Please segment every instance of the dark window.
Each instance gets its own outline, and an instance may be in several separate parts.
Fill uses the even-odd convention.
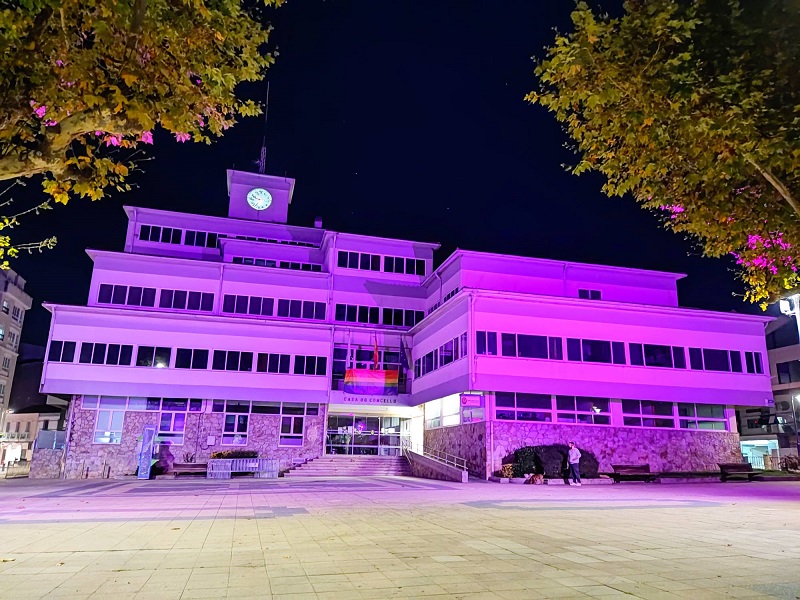
[[[776,368],[777,366],[778,384],[784,384],[799,382],[800,380],[800,361],[795,360],[787,362],[777,363]]]
[[[729,358],[729,354],[727,350],[709,349],[703,349],[703,361],[705,370],[718,371],[730,371]]]
[[[521,334],[517,336],[517,349],[519,357],[533,358],[548,359],[548,338],[544,336],[525,335]],[[551,338],[552,341],[560,338]]]
[[[703,370],[703,354],[701,349],[697,348],[689,348],[689,352],[690,362],[691,369],[698,370]]]
[[[563,355],[562,338],[548,337],[549,353],[549,358],[553,360],[563,360]]]
[[[341,268],[347,268],[348,263],[348,259],[347,252],[343,251],[338,251],[337,266]]]
[[[497,349],[497,332],[487,332],[487,354],[495,356],[498,354]]]
[[[416,275],[423,276],[425,275],[425,261],[422,259],[417,259],[415,260],[416,266]]]
[[[73,341],[64,341],[63,344],[63,349],[61,353],[61,362],[73,362],[75,354],[77,344]]]
[[[137,350],[137,357],[136,366],[142,366],[149,367],[153,366],[153,361],[155,349],[154,347],[146,346],[139,346]]]
[[[381,257],[378,255],[371,255],[370,268],[370,270],[375,271],[380,271],[380,267]]]
[[[225,370],[226,360],[226,352],[221,350],[215,350],[213,354],[212,365],[212,369],[217,370]]]
[[[140,240],[150,241],[149,240],[151,227],[148,225],[141,225],[140,230],[139,236]]]
[[[644,344],[644,350],[645,366],[673,368],[672,352],[672,348],[670,346],[658,345]]]
[[[486,331],[476,331],[476,354],[481,355],[486,355]]]
[[[501,348],[502,356],[515,357],[517,356],[516,341],[516,334],[501,333]]]
[[[314,318],[318,320],[326,320],[326,303],[322,302],[314,302]]]
[[[336,304],[335,309],[335,321],[345,321],[346,317],[346,305],[342,304]]]
[[[523,393],[516,393],[516,408],[534,408],[551,410],[551,399],[550,395]]]
[[[589,290],[582,289],[578,289],[578,297],[582,299],[589,299]]]
[[[81,343],[81,349],[79,357],[79,363],[87,364],[91,363],[92,359],[93,344],[85,342]]]
[[[127,300],[127,304],[133,306],[142,306],[143,287],[133,286],[129,288]]]
[[[201,304],[201,292],[191,291],[188,292],[187,305],[187,309],[196,311],[200,310]]]
[[[683,347],[672,347],[673,363],[675,368],[686,369],[686,362],[685,351]]]
[[[300,318],[302,313],[302,301],[298,300],[291,300],[290,305],[289,316],[293,318]]]
[[[92,364],[104,364],[105,362],[107,345],[102,343],[95,343],[93,352],[92,357]]]
[[[238,295],[236,296],[235,313],[238,314],[247,314],[247,312],[249,301],[249,296]]]
[[[301,355],[295,356],[294,371],[295,374],[304,374],[305,368],[306,357]]]
[[[118,285],[114,285],[112,296],[112,304],[125,304],[128,290],[127,286]]]
[[[742,373],[742,363],[741,352],[737,351],[731,351],[730,354],[731,371],[733,372]]]
[[[111,303],[112,298],[113,286],[108,284],[101,284],[99,287],[98,299],[98,303],[102,303],[106,304]]]
[[[614,364],[627,364],[625,353],[625,346],[623,342],[615,342],[610,343],[612,344],[612,356]]]
[[[161,290],[159,306],[161,308],[172,308],[173,302],[173,290],[165,289]]]
[[[581,361],[581,340],[573,338],[567,338],[567,357],[569,361]]]
[[[756,374],[763,374],[763,369],[762,364],[761,353],[758,352],[754,352],[753,355],[755,367]]]
[[[120,344],[109,344],[106,359],[106,364],[113,365],[118,365],[120,356]]]
[[[187,291],[183,290],[175,290],[174,294],[172,307],[181,310],[185,310],[187,306],[187,299],[188,295]]]
[[[201,310],[204,311],[210,312],[213,310],[214,298],[214,293],[209,293],[203,292],[201,296]]]
[[[233,313],[235,308],[235,299],[236,299],[235,295],[225,294],[223,300],[223,312],[229,313]]]
[[[191,368],[192,349],[178,348],[176,352],[175,368],[183,369],[187,369]]]
[[[610,363],[612,362],[611,343],[607,341],[597,340],[581,340],[583,361],[587,362]]]
[[[286,299],[279,299],[277,309],[277,316],[282,317],[288,317],[290,309],[290,300]]]
[[[250,297],[249,301],[249,305],[248,314],[253,315],[261,315],[262,305],[262,299],[259,297]]]
[[[637,366],[644,366],[644,359],[643,346],[642,344],[631,343],[629,344],[630,360],[630,364]]]

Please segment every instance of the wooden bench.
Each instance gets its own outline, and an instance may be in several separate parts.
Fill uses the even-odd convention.
[[[199,475],[206,475],[207,471],[207,463],[173,463],[171,470],[175,478],[182,474]]]
[[[752,481],[753,477],[759,474],[759,472],[754,470],[751,464],[744,462],[746,463],[718,463],[720,470],[720,478],[722,482],[726,482],[728,479],[735,478],[745,478],[749,481]]]
[[[208,465],[207,474],[207,478],[212,479],[230,479],[233,473],[253,473],[254,478],[278,478],[278,459],[248,458],[238,458],[236,459],[210,459]]]
[[[650,464],[643,464],[641,465],[611,465],[614,472],[608,474],[614,481],[614,483],[619,483],[622,481],[635,481],[654,482],[658,474],[650,472]]]

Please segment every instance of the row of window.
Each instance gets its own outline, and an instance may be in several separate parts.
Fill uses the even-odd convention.
[[[446,294],[444,296],[441,301],[438,301],[432,306],[427,310],[427,314],[431,314],[442,305],[457,294],[460,290],[459,286],[454,288]]]
[[[280,261],[269,259],[250,257],[235,256],[231,258],[233,264],[238,264],[259,266],[271,268],[276,268],[302,271],[317,272],[322,272],[322,264],[291,261]]]
[[[144,411],[159,412],[157,442],[183,446],[187,413],[202,411],[203,403],[201,399],[124,397],[102,396],[85,396],[82,401],[82,408],[97,411],[94,433],[94,443],[117,444],[121,442],[124,420],[126,411]],[[221,440],[223,445],[246,445],[250,413],[281,415],[279,445],[284,446],[299,446],[303,444],[304,416],[319,415],[319,405],[287,402],[234,401],[214,400],[212,404],[212,413],[223,413]]]
[[[337,257],[337,267],[342,268],[376,271],[381,271],[389,273],[408,274],[421,276],[425,276],[425,260],[407,257],[385,256],[376,254],[339,250]]]
[[[319,356],[295,355],[292,368],[292,356],[288,354],[185,348],[176,348],[174,368],[187,369],[208,370],[210,361],[212,370],[238,371],[254,372],[308,375],[327,375],[327,357]],[[133,359],[133,345],[82,342],[78,362],[86,364],[100,364],[124,366],[130,366]],[[138,346],[136,354],[135,366],[144,367],[170,368],[173,348],[166,347]],[[48,353],[48,361],[74,363],[77,343],[73,341],[51,340]]]
[[[592,424],[599,425],[612,425],[611,400],[606,398],[571,396],[554,396],[543,394],[496,392],[495,397],[495,414],[497,420]],[[621,400],[622,425],[629,427],[643,427],[716,430],[726,430],[728,425],[725,415],[725,407],[721,405],[635,400]]]
[[[316,320],[326,320],[326,302],[319,302],[284,299],[277,299],[277,313],[274,314],[276,299],[256,296],[234,295],[225,294],[223,298],[223,313],[256,315],[265,316],[274,316],[309,319]]]
[[[467,334],[463,333],[458,337],[452,339],[437,348],[414,361],[414,368],[415,378],[421,377],[459,359],[467,356]]]
[[[217,248],[219,239],[227,238],[278,244],[308,247],[318,247],[314,243],[290,240],[284,240],[238,235],[229,235],[203,231],[185,230],[178,228],[149,225],[140,225],[139,240],[144,241],[177,244],[200,247]]]
[[[413,327],[425,317],[424,311],[407,309],[388,308],[343,304],[335,304],[335,321],[346,322],[393,326]]]
[[[142,307],[155,307],[155,303],[157,292],[156,288],[110,284],[100,284],[98,294],[98,303]],[[214,308],[214,294],[209,292],[166,289],[160,289],[158,308],[168,309],[212,312]]]
[[[8,330],[8,338],[10,345],[12,349],[16,349],[21,335],[13,330]],[[5,340],[6,336],[5,326],[0,325],[0,341]]]
[[[628,343],[629,363],[624,342],[567,338],[567,360],[600,363],[687,369],[686,351],[685,347],[632,343]],[[689,368],[699,370],[759,374],[763,373],[761,353],[719,349],[689,348]],[[563,360],[562,338],[508,333],[501,333],[499,348],[501,356]],[[476,331],[476,353],[480,355],[498,355],[498,336],[496,332]]]

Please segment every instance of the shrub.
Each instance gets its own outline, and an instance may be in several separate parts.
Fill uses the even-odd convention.
[[[568,446],[564,444],[551,444],[539,446],[529,446],[518,449],[514,454],[513,468],[515,477],[521,477],[527,474],[541,474],[549,478],[561,478],[565,476],[568,466]],[[581,476],[588,478],[598,478],[598,462],[593,453],[587,450],[581,449],[582,454],[579,465]]]
[[[513,464],[504,464],[499,472],[499,477],[510,478],[514,476],[514,468]]]
[[[536,452],[537,447],[527,446],[519,449],[514,453],[513,472],[513,477],[523,477],[529,474],[541,473],[541,462]]]
[[[224,451],[216,451],[211,454],[211,459],[226,459],[249,458],[258,458],[258,452],[254,450],[226,450]]]
[[[786,471],[800,471],[800,457],[794,456],[786,456],[781,459],[780,464],[781,470]]]

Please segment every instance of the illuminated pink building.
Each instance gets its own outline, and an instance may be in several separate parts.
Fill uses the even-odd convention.
[[[283,178],[229,170],[230,217],[222,218],[127,207],[129,223],[124,252],[89,251],[94,267],[87,306],[47,305],[53,316],[41,391],[72,395],[65,476],[133,473],[137,442],[145,425],[157,425],[159,449],[167,464],[192,453],[199,462],[221,448],[247,448],[288,463],[327,454],[397,455],[405,442],[465,457],[473,474],[487,476],[518,446],[575,440],[607,467],[613,462],[650,462],[656,470],[710,469],[717,461],[740,460],[734,406],[768,406],[772,397],[765,361],[764,318],[679,308],[676,274],[458,251],[433,270],[434,244],[364,236],[286,224],[295,182]],[[346,393],[343,385],[347,369],[398,371],[397,394]]]

